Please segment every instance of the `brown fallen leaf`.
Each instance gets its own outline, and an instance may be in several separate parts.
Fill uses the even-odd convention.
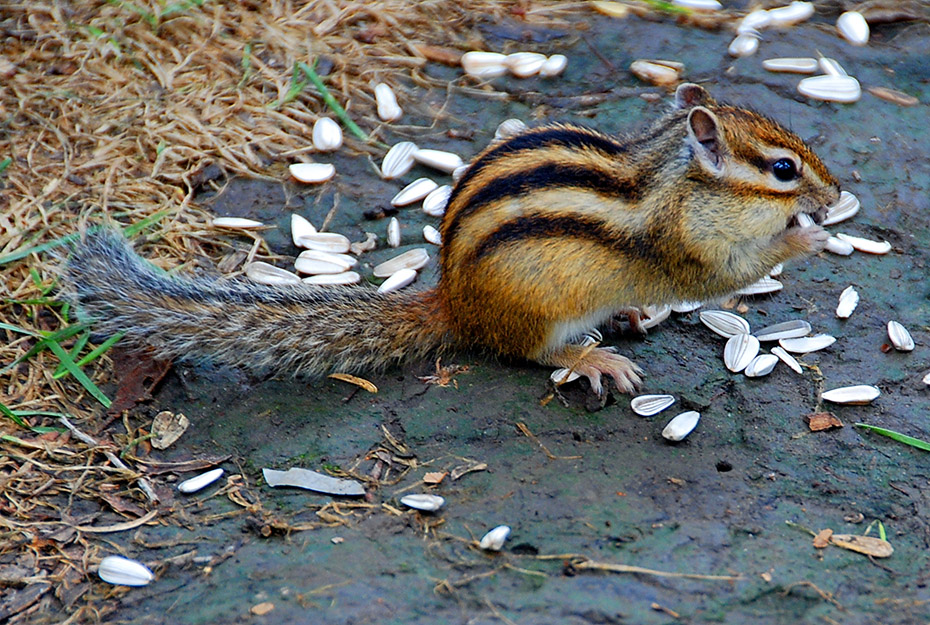
[[[828,430],[834,428],[842,428],[844,425],[836,416],[829,412],[821,412],[807,415],[804,417],[809,426],[810,431],[814,432]]]
[[[875,557],[883,558],[891,556],[893,552],[893,548],[889,542],[876,537],[845,534],[834,534],[831,538],[831,543],[839,547],[867,555]]]
[[[485,462],[478,462],[467,465],[461,465],[454,468],[451,473],[451,477],[452,481],[455,481],[468,473],[487,470],[488,466]]]
[[[424,475],[423,480],[424,484],[438,484],[449,474],[446,472],[429,472]]]
[[[175,414],[169,411],[162,411],[155,416],[152,426],[152,436],[151,443],[154,448],[159,449],[166,449],[179,439],[189,426],[190,422],[184,414],[180,413]]]
[[[823,549],[827,547],[830,543],[830,539],[833,534],[833,529],[824,529],[819,532],[813,539],[813,547],[817,549]]]
[[[171,360],[160,360],[153,358],[150,354],[142,353],[124,348],[115,347],[108,352],[114,364],[114,371],[119,373],[118,385],[114,399],[108,411],[108,415],[117,415],[123,411],[131,408],[137,403],[151,398],[151,392],[164,377],[170,369],[172,364]]]
[[[414,50],[428,60],[451,66],[459,66],[463,53],[457,49],[440,46],[424,44],[412,44]]]

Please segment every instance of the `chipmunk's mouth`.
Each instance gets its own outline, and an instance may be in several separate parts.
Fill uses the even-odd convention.
[[[828,207],[820,207],[812,211],[803,211],[789,217],[787,224],[787,228],[800,227],[807,227],[814,224],[819,225],[823,223],[828,213]]]

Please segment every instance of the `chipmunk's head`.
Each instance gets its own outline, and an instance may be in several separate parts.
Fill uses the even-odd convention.
[[[687,141],[692,153],[691,175],[699,178],[713,187],[716,193],[733,199],[731,210],[740,214],[736,220],[745,235],[753,237],[774,236],[785,230],[799,226],[798,215],[808,214],[816,225],[824,220],[828,207],[839,200],[839,184],[820,159],[802,139],[773,120],[747,109],[718,104],[701,86],[683,83],[676,92],[676,105],[681,113],[687,112],[686,125]]]

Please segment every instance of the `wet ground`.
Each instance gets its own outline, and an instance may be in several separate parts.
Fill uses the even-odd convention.
[[[623,395],[590,413],[584,385],[566,387],[565,398],[542,405],[549,371],[532,365],[496,362],[465,352],[442,362],[470,367],[448,387],[426,384],[418,378],[433,373],[434,362],[417,363],[368,378],[381,389],[374,395],[334,380],[251,380],[234,371],[179,365],[163,382],[152,407],[186,413],[193,426],[161,459],[230,454],[226,472],[243,475],[245,497],[259,497],[264,511],[245,514],[228,498],[197,494],[182,526],[151,528],[113,539],[134,557],[149,562],[196,550],[216,562],[161,567],[156,583],[124,594],[114,620],[131,623],[498,623],[542,624],[779,623],[930,623],[930,470],[926,453],[852,427],[862,421],[930,440],[930,392],[920,380],[930,367],[927,269],[930,240],[930,151],[927,147],[927,105],[904,109],[866,94],[857,105],[819,104],[796,96],[797,76],[764,72],[762,58],[823,54],[837,59],[866,86],[893,86],[930,103],[927,26],[899,24],[878,28],[865,49],[845,45],[824,22],[766,34],[759,55],[734,62],[725,54],[730,35],[641,20],[616,21],[580,11],[577,30],[530,32],[571,61],[565,76],[554,80],[499,79],[514,95],[510,99],[423,89],[420,107],[392,137],[472,156],[486,144],[502,119],[578,121],[611,132],[634,129],[654,118],[666,104],[638,97],[662,90],[643,86],[625,70],[636,57],[684,61],[687,79],[705,84],[717,98],[758,108],[807,139],[864,207],[855,219],[830,229],[892,242],[891,255],[820,256],[786,267],[780,293],[743,300],[753,328],[799,317],[839,339],[831,348],[802,358],[811,367],[799,376],[780,364],[768,378],[752,379],[726,372],[721,360],[723,343],[691,314],[672,317],[644,338],[608,337],[647,371],[644,392],[671,393],[676,406],[654,418],[637,417]],[[265,236],[275,250],[295,255],[288,238],[289,213],[297,211],[319,225],[339,197],[329,229],[359,240],[365,230],[384,234],[387,220],[365,220],[362,212],[383,206],[403,184],[432,171],[415,170],[399,181],[381,181],[366,158],[335,155],[338,178],[321,191],[288,183],[236,181],[210,205],[217,214],[253,217],[280,226]],[[264,486],[261,467],[372,470],[369,451],[387,448],[384,428],[410,451],[392,454],[417,467],[371,491],[370,508],[317,509],[332,497]],[[802,416],[817,410],[818,390],[851,384],[877,384],[883,395],[870,406],[830,407],[846,427],[811,434]],[[881,522],[896,553],[882,561],[834,547],[816,550],[805,528],[860,535],[873,520]],[[423,475],[480,462],[488,467],[428,489],[448,501],[438,514],[395,513],[401,494],[424,491]],[[573,554],[601,563],[630,565],[675,574],[738,577],[725,580],[583,570],[573,565]],[[678,445],[659,436],[670,416],[691,408],[703,414],[695,433]],[[501,523],[514,529],[501,554],[481,553],[466,542]],[[890,318],[909,327],[918,345],[912,353],[882,352]],[[400,211],[404,248],[422,246],[420,230],[435,221],[413,208]],[[853,283],[863,298],[850,320],[837,320],[833,313],[839,293]],[[274,528],[335,519],[342,525],[285,533]],[[457,71],[432,64],[425,71],[438,79],[452,79]],[[380,247],[365,259],[372,265],[397,253]],[[420,278],[422,285],[436,282],[435,258]],[[266,602],[275,608],[265,616],[250,615],[250,608]],[[446,115],[432,128],[430,116],[446,104]],[[498,28],[488,40],[506,36],[522,29]],[[473,137],[448,139],[449,128]]]

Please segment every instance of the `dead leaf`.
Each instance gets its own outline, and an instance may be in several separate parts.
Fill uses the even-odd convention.
[[[180,438],[189,426],[191,422],[181,413],[174,414],[169,411],[162,411],[155,416],[152,426],[152,433],[153,437],[151,441],[152,446],[157,449],[166,449]]]
[[[373,383],[365,379],[349,374],[339,373],[329,374],[329,378],[353,384],[371,393],[378,393],[378,388]]]
[[[836,416],[829,412],[821,412],[807,415],[804,417],[809,426],[810,431],[814,432],[828,430],[834,428],[840,428],[844,426],[843,424]]]
[[[138,402],[151,398],[151,392],[167,373],[171,369],[171,360],[159,360],[135,351],[115,347],[109,352],[114,364],[114,371],[120,373],[116,395],[108,411],[109,415],[116,415],[132,407]]]
[[[891,556],[893,552],[893,548],[889,542],[875,537],[844,534],[834,534],[831,538],[831,543],[839,547],[867,555],[882,558]]]
[[[413,49],[429,61],[436,62],[451,66],[459,66],[461,62],[462,52],[453,48],[434,45],[422,44],[412,44]]]
[[[471,472],[474,472],[487,470],[488,466],[486,463],[480,462],[467,465],[461,465],[454,468],[451,472],[451,480],[455,481],[467,474]]]
[[[251,607],[250,612],[254,615],[258,616],[262,616],[267,614],[271,612],[275,607],[273,603],[269,602],[264,602],[255,605]]]
[[[424,484],[438,484],[449,474],[446,472],[429,472],[424,475],[423,480]]]
[[[813,547],[817,549],[823,549],[827,547],[830,543],[830,539],[833,534],[833,529],[824,529],[819,532],[813,539]]]

